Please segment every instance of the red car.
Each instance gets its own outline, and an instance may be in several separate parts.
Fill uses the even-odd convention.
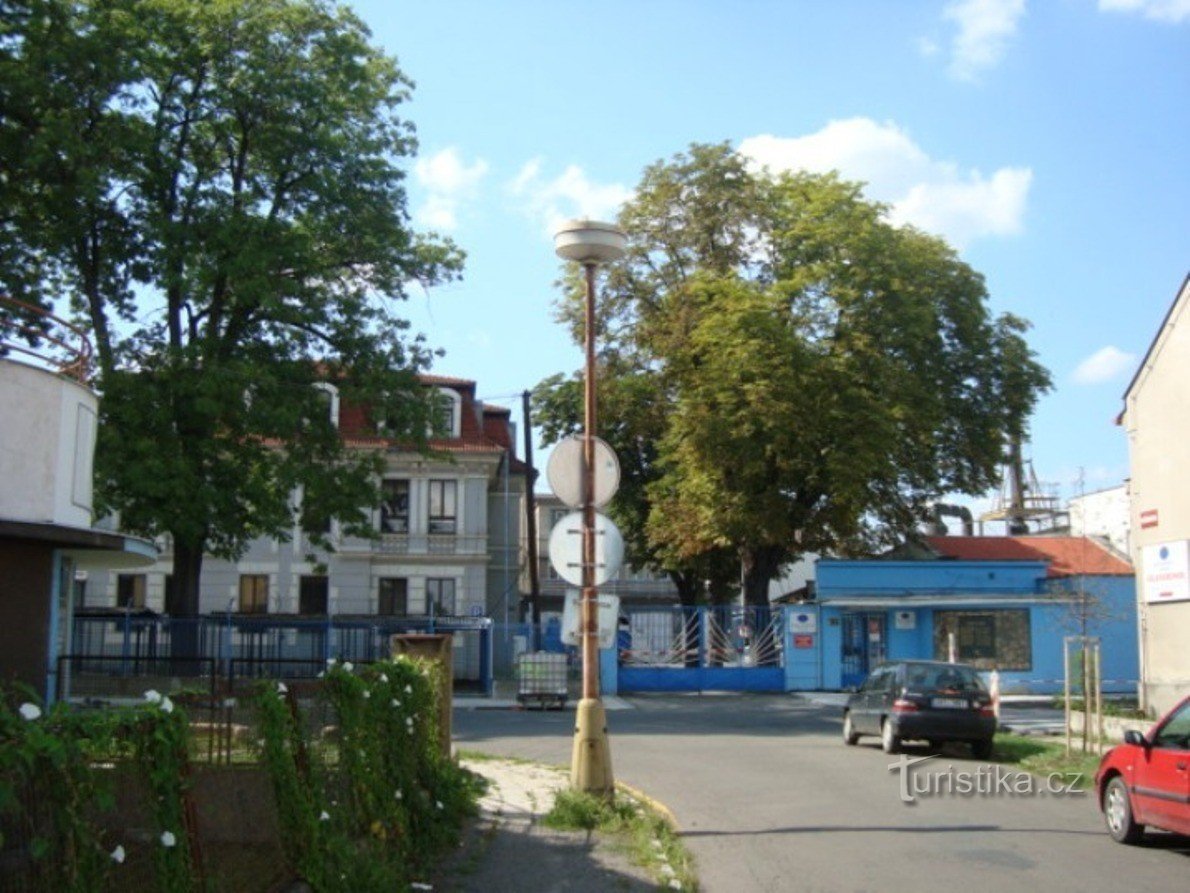
[[[1190,697],[1187,697],[1160,720],[1146,736],[1132,729],[1125,733],[1123,744],[1113,748],[1104,755],[1095,776],[1098,799],[1109,834],[1120,843],[1135,844],[1142,838],[1146,826],[1152,826],[1183,835],[1190,835]]]

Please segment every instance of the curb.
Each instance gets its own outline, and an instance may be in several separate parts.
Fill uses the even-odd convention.
[[[664,804],[625,782],[616,782],[616,786],[622,789],[635,799],[645,804],[651,809],[660,814],[676,833],[680,830],[676,817],[670,809]]]

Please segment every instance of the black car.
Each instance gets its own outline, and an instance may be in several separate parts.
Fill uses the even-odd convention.
[[[924,739],[935,750],[944,742],[955,741],[969,743],[976,758],[985,759],[991,755],[997,723],[990,695],[976,669],[968,665],[931,661],[902,661],[883,664],[871,673],[860,689],[851,695],[844,710],[843,738],[846,744],[854,745],[862,734],[879,735],[885,753],[896,753],[905,739]]]

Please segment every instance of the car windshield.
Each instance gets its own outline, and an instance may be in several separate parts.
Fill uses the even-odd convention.
[[[968,667],[952,665],[939,666],[927,665],[907,665],[906,670],[906,688],[912,691],[940,691],[983,692],[985,688],[979,675]]]

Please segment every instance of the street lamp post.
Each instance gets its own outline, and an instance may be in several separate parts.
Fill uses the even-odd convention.
[[[582,514],[582,578],[580,624],[582,655],[582,696],[577,706],[571,769],[571,786],[577,790],[608,797],[614,792],[614,782],[604,708],[599,696],[597,587],[595,581],[595,444],[596,422],[595,310],[595,276],[598,265],[617,259],[624,254],[626,242],[624,233],[612,225],[583,219],[567,221],[555,235],[555,249],[558,257],[583,265],[586,285],[584,339],[585,347]]]

